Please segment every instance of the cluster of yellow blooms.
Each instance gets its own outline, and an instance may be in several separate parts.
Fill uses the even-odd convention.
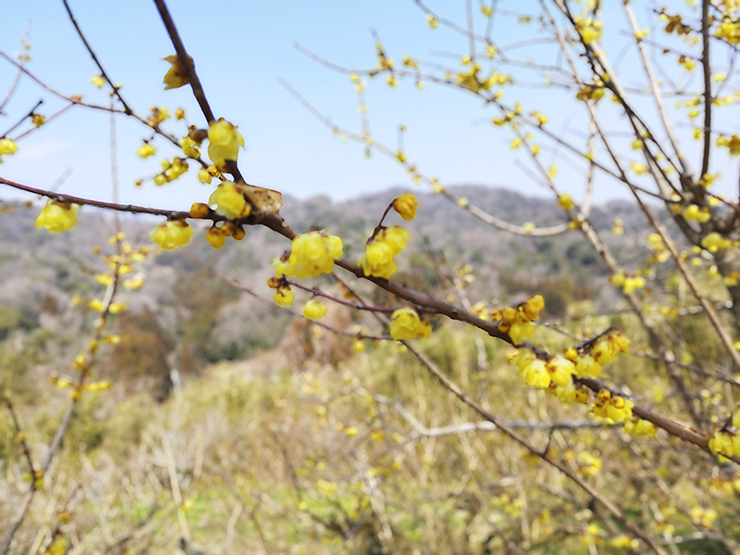
[[[601,389],[598,394],[595,402],[590,411],[595,417],[607,420],[607,422],[621,422],[626,419],[632,420],[632,408],[634,404],[632,401],[618,395],[614,395],[606,389]]]
[[[361,265],[366,276],[370,276],[387,279],[398,269],[394,260],[394,256],[400,254],[405,247],[407,241],[410,237],[407,231],[397,226],[390,228],[383,228],[376,233],[367,243],[365,256],[359,261],[358,265]]]
[[[535,295],[515,308],[508,307],[504,309],[499,313],[495,312],[492,317],[501,319],[498,329],[503,332],[508,333],[514,345],[519,345],[526,339],[534,335],[534,326],[531,321],[538,319],[539,313],[544,306],[544,301],[541,295]]]
[[[343,246],[341,239],[337,236],[330,235],[326,230],[306,232],[293,238],[290,254],[287,259],[279,261],[276,266],[276,276],[295,276],[301,279],[317,276],[323,273],[332,273],[334,266],[334,261],[342,256]]]
[[[601,22],[592,20],[591,18],[583,19],[579,17],[576,20],[575,28],[580,34],[584,44],[589,45],[600,38],[602,34],[602,26]]]
[[[711,451],[719,455],[727,457],[740,456],[740,433],[735,433],[740,431],[740,409],[736,409],[732,416],[731,423],[734,431],[725,430],[716,432],[708,442],[708,446]]]
[[[713,254],[719,251],[729,249],[732,245],[732,241],[716,232],[710,232],[701,240],[701,246],[708,251]]]
[[[150,238],[153,238],[162,249],[169,250],[188,244],[193,234],[193,229],[185,220],[169,220],[158,227],[150,234]]]
[[[214,248],[219,249],[224,245],[227,237],[232,237],[236,240],[239,241],[244,238],[245,234],[244,228],[231,222],[225,222],[220,227],[212,226],[208,231],[206,235],[207,240]]]
[[[417,312],[410,308],[403,308],[397,310],[392,314],[390,326],[390,333],[394,340],[414,339],[417,338],[425,339],[429,337],[431,333],[431,327],[428,322],[421,320]]]
[[[4,139],[0,139],[0,163],[2,163],[2,155],[10,155],[14,154],[17,150],[17,146],[13,140],[6,138],[2,138]]]
[[[731,137],[721,136],[717,138],[716,143],[718,146],[722,146],[727,147],[731,156],[735,156],[740,155],[740,136],[736,135],[732,135]]]
[[[616,356],[622,352],[627,352],[629,345],[629,340],[619,331],[613,330],[601,337],[596,341],[578,349],[572,348],[567,349],[563,356],[575,363],[575,373],[579,378],[588,377],[596,378],[600,377],[602,371],[602,367],[611,363]]]
[[[542,389],[547,389],[553,384],[558,387],[568,386],[571,381],[571,374],[581,378],[597,378],[601,375],[602,367],[608,365],[621,352],[626,352],[630,341],[619,332],[614,329],[601,338],[578,349],[574,348],[567,349],[563,356],[557,355],[547,360],[540,359],[534,352],[528,349],[519,349],[511,358],[510,362],[519,368],[525,381],[528,385]],[[571,392],[564,392],[552,391],[557,396],[571,397]]]
[[[156,153],[156,148],[149,143],[145,143],[136,153],[142,158],[146,158],[152,156]]]
[[[76,226],[77,220],[75,211],[69,203],[64,203],[53,200],[49,200],[37,218],[35,224],[37,229],[44,228],[52,232],[61,232]]]
[[[552,393],[565,402],[576,402],[583,403],[588,400],[588,394],[585,390],[574,387],[572,376],[575,372],[574,363],[561,355],[554,356],[548,360],[544,360],[528,349],[518,349],[511,358],[510,362],[519,368],[524,382],[529,386],[545,390],[553,389]]]
[[[161,163],[163,171],[155,176],[153,180],[156,185],[163,185],[166,183],[171,182],[177,179],[189,170],[189,165],[183,158],[175,157],[172,162],[164,159]],[[150,145],[145,145],[145,147]]]
[[[641,276],[636,274],[634,275],[627,275],[622,271],[618,271],[609,278],[610,283],[618,287],[621,287],[625,295],[632,295],[635,291],[645,287],[646,283],[645,279]]]

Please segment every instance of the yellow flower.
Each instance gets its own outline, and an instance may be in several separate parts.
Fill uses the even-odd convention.
[[[0,156],[5,155],[9,155],[14,154],[17,150],[17,146],[13,140],[5,138],[0,140]]]
[[[200,152],[197,147],[200,146],[201,143],[194,140],[188,136],[186,136],[180,139],[179,144],[185,155],[196,159],[200,158]]]
[[[588,402],[589,396],[588,391],[584,388],[578,385],[571,379],[567,384],[560,386],[556,386],[554,392],[555,396],[561,401],[567,403],[578,403],[583,404]]]
[[[233,182],[223,181],[218,187],[210,196],[209,201],[210,205],[217,205],[216,212],[221,215],[229,219],[236,219],[242,217],[247,217],[251,211],[251,206],[247,203],[243,194]]]
[[[566,193],[559,196],[558,199],[558,207],[564,210],[571,210],[575,208],[575,204],[572,199],[570,195]]]
[[[171,67],[164,76],[163,83],[166,84],[165,90],[178,88],[183,86],[189,82],[186,75],[185,69],[178,56],[176,55],[171,55],[164,58],[164,60],[170,63]]]
[[[635,436],[640,436],[642,435],[650,437],[655,437],[657,433],[657,428],[653,423],[633,415],[631,418],[625,420],[624,427],[624,431],[629,434]]]
[[[388,279],[395,272],[397,268],[393,257],[401,252],[410,236],[406,231],[396,225],[394,228],[384,228],[380,231],[367,243],[365,256],[359,263],[362,267],[365,275]]]
[[[214,226],[209,229],[207,233],[206,237],[208,241],[214,248],[219,249],[225,244],[226,236],[222,229],[218,228]]]
[[[559,354],[546,363],[546,368],[550,374],[551,381],[558,386],[566,386],[572,382],[572,376],[575,372],[575,367],[573,362],[560,355]]]
[[[167,222],[157,227],[152,233],[154,239],[162,249],[169,250],[188,244],[190,239],[193,235],[193,230],[188,223],[183,220],[168,220]]]
[[[193,218],[201,219],[206,217],[209,213],[209,208],[207,204],[201,203],[193,203],[189,212],[190,216]]]
[[[156,153],[156,148],[150,144],[146,143],[136,152],[140,157],[145,158],[152,156]]]
[[[716,145],[727,147],[731,156],[735,156],[740,155],[740,137],[737,135],[732,135],[730,138],[723,136],[718,137],[716,141]]]
[[[528,363],[524,368],[522,372],[522,377],[527,385],[541,389],[546,389],[550,386],[551,380],[550,374],[547,370],[545,361],[535,358]]]
[[[715,253],[721,250],[729,249],[732,245],[732,241],[723,237],[718,232],[711,232],[701,240],[701,246],[710,252]]]
[[[98,75],[91,78],[91,82],[98,88],[102,88],[104,86],[105,82],[105,81],[102,75]]]
[[[591,355],[585,355],[576,360],[575,369],[576,374],[579,378],[588,377],[598,378],[601,374],[602,370],[601,364],[597,363]]]
[[[150,108],[152,113],[148,121],[148,122],[152,127],[156,127],[168,118],[169,118],[169,113],[167,108],[163,106],[159,107],[154,106]]]
[[[199,181],[203,184],[210,184],[212,180],[212,178],[209,172],[205,169],[201,169],[198,173],[198,177]]]
[[[41,127],[46,121],[46,117],[40,114],[34,113],[32,115],[32,122],[36,128]]]
[[[422,339],[428,338],[431,332],[431,327],[428,322],[422,321],[416,311],[410,308],[403,308],[397,310],[392,314],[390,326],[390,333],[393,339],[397,340],[421,338]]]
[[[304,305],[303,312],[303,316],[308,319],[314,320],[318,320],[322,318],[327,312],[327,308],[324,304],[317,300],[311,299]]]
[[[404,194],[393,200],[393,207],[401,216],[404,220],[409,221],[414,219],[416,215],[416,211],[418,204],[418,202],[415,196],[411,194]]]
[[[281,306],[286,307],[292,306],[295,296],[295,292],[286,286],[282,286],[284,287],[279,287],[273,297],[273,299],[277,304]]]
[[[218,121],[210,125],[208,132],[208,137],[209,141],[208,152],[209,157],[217,166],[221,164],[226,160],[237,160],[239,146],[243,147],[245,143],[241,134],[237,131],[237,127],[221,117]]]
[[[716,432],[709,441],[708,444],[709,449],[714,453],[728,457],[732,457],[735,450],[734,448],[733,435],[728,432]]]
[[[619,422],[632,417],[632,407],[633,403],[631,401],[627,400],[620,396],[613,396],[606,404],[605,409],[607,418],[615,422]]]
[[[127,303],[121,302],[114,302],[110,304],[109,308],[109,312],[114,315],[124,311],[128,310],[129,307]]]
[[[44,228],[55,233],[67,230],[75,226],[77,221],[75,212],[68,203],[61,203],[50,199],[42,210],[36,220],[36,229]]]
[[[325,229],[320,231],[313,231],[299,235],[293,240],[290,255],[287,262],[287,266],[282,266],[278,269],[283,271],[286,276],[295,276],[302,279],[319,275],[323,273],[332,273],[334,265],[334,261],[342,256],[343,246],[341,239],[337,236],[329,235]]]
[[[533,336],[535,328],[531,322],[522,320],[518,320],[509,325],[508,333],[514,345],[520,345],[524,340]]]
[[[527,319],[532,320],[538,319],[539,313],[544,307],[544,298],[540,295],[535,295],[527,300],[522,306],[522,310]]]

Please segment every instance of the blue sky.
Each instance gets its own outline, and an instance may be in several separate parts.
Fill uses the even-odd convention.
[[[196,66],[215,113],[237,124],[247,143],[239,162],[247,181],[303,198],[321,193],[340,200],[395,185],[413,187],[407,173],[395,162],[377,155],[366,161],[361,145],[341,142],[314,118],[277,82],[283,77],[324,114],[351,130],[360,130],[356,96],[348,78],[316,64],[293,47],[296,42],[334,62],[351,67],[368,68],[376,64],[372,28],[398,63],[404,54],[448,63],[467,51],[467,40],[441,27],[432,31],[412,0],[342,0],[263,2],[214,1],[207,4],[183,0],[169,3],[172,14]],[[372,80],[366,94],[374,137],[395,148],[398,124],[407,125],[404,142],[408,156],[426,175],[439,177],[444,184],[472,183],[507,187],[533,195],[545,192],[513,163],[527,158],[508,147],[513,135],[488,123],[495,113],[470,95],[429,85],[421,92],[409,80],[393,90],[380,79]],[[188,87],[166,92],[160,82],[169,65],[161,59],[174,52],[152,2],[141,0],[87,2],[71,0],[71,8],[112,79],[123,84],[127,101],[142,114],[154,105],[185,109],[192,124],[205,125]],[[4,158],[0,175],[36,187],[49,187],[69,168],[72,173],[60,190],[72,194],[110,200],[110,127],[108,114],[76,108],[20,142],[17,155]],[[16,52],[29,21],[33,60],[28,69],[65,94],[82,94],[90,101],[107,104],[107,91],[94,88],[89,79],[98,72],[67,18],[62,3],[36,0],[4,6],[0,32],[0,50],[8,54]],[[117,118],[117,139],[122,201],[181,209],[207,198],[212,187],[199,185],[193,171],[164,188],[148,183],[137,190],[134,180],[157,173],[160,159],[177,154],[159,138],[157,156],[143,161],[134,154],[151,132],[135,120]],[[553,129],[576,138],[585,111],[568,94],[549,89],[520,89],[515,93],[528,109],[538,108],[551,117]],[[48,115],[62,104],[26,79],[0,120],[3,130],[42,98],[46,101],[38,111]],[[494,35],[499,44],[510,44],[534,34],[536,26],[517,25],[515,17],[499,17]],[[583,179],[561,159],[562,153],[543,149],[542,161],[561,165],[561,189],[579,197]],[[465,22],[465,3],[436,1],[428,4],[456,21]],[[598,201],[625,195],[612,181],[600,180],[596,197]],[[0,59],[0,99],[15,75],[13,68]],[[499,5],[535,10],[539,3],[529,0]],[[553,51],[533,48],[522,55],[554,58]],[[632,79],[631,52],[622,57],[627,81]],[[172,121],[165,126],[179,136],[185,133],[184,123]],[[486,20],[476,11],[477,26]],[[614,37],[615,50],[624,38]]]

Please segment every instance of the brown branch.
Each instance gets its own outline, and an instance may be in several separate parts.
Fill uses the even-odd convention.
[[[605,497],[590,484],[584,480],[573,470],[561,462],[552,458],[549,454],[538,449],[525,438],[508,426],[500,419],[489,412],[465,393],[459,386],[446,377],[442,371],[438,368],[409,341],[401,341],[407,348],[442,385],[446,389],[452,393],[465,404],[474,410],[484,418],[495,425],[504,433],[533,454],[560,471],[593,498],[602,503],[607,510],[630,530],[632,534],[645,542],[655,553],[662,554],[663,550],[641,529],[630,520],[624,516],[620,509]]]
[[[191,57],[188,55],[177,29],[164,0],[153,0],[156,6],[169,36],[178,56],[180,63],[185,71],[188,81],[191,86],[194,95],[209,125],[216,121],[214,114],[210,107],[202,86],[197,74]]]
[[[133,205],[126,205],[94,200],[50,191],[36,188],[11,181],[4,178],[0,177],[0,184],[4,184],[14,188],[61,202],[93,206],[105,209],[124,212],[165,216],[169,219],[182,219],[191,218],[189,212],[168,210],[164,209],[144,207]],[[206,218],[215,221],[220,221],[225,219],[214,213]]]
[[[707,174],[709,167],[711,148],[712,104],[711,68],[710,63],[710,49],[709,30],[711,23],[709,16],[709,0],[702,0],[702,55],[701,59],[703,71],[703,83],[704,89],[703,93],[704,101],[704,135],[702,160],[700,178]]]
[[[88,42],[77,22],[70,8],[67,0],[62,0],[69,17],[79,36],[100,71],[102,75],[111,87],[115,95],[124,107],[124,113],[130,116],[133,112],[121,95],[119,88],[112,81],[104,69],[101,63],[98,59],[94,51]]]
[[[9,397],[5,397],[5,402],[17,432],[17,438],[21,445],[30,471],[32,482],[32,487],[34,487],[36,469],[34,465],[28,444],[26,440],[25,434],[20,424],[20,422],[16,414],[12,403]]]

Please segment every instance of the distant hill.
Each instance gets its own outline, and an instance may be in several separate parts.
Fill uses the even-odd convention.
[[[515,237],[487,225],[438,195],[413,190],[419,201],[418,217],[406,223],[393,212],[386,221],[390,225],[401,225],[411,233],[411,242],[399,259],[399,273],[393,278],[443,294],[441,272],[451,274],[470,263],[476,280],[467,290],[471,302],[495,299],[501,303],[516,301],[535,290],[550,294],[552,316],[563,316],[565,308],[563,296],[594,301],[597,306],[611,301],[614,292],[604,286],[607,274],[598,256],[577,231],[550,238]],[[218,252],[204,238],[205,224],[196,226],[196,234],[188,247],[152,256],[143,266],[148,280],[141,291],[121,294],[133,313],[148,311],[180,350],[173,359],[183,358],[183,344],[194,357],[194,364],[244,357],[275,344],[289,320],[285,313],[260,303],[248,295],[236,294],[206,271],[211,266],[269,299],[272,295],[265,282],[273,272],[271,262],[289,247],[287,240],[262,228],[250,228],[241,243],[230,241]],[[67,232],[56,235],[34,227],[38,209],[17,205],[13,213],[0,214],[0,339],[12,340],[16,350],[23,350],[43,336],[43,345],[35,349],[71,360],[79,346],[79,340],[90,319],[85,310],[72,304],[74,294],[90,299],[103,293],[91,276],[106,269],[93,247],[110,248],[106,240],[114,231],[110,215],[85,206],[78,215],[78,226]],[[296,232],[324,226],[344,240],[346,260],[357,261],[362,255],[364,243],[387,205],[402,189],[395,188],[337,203],[324,196],[301,200],[286,198],[281,213]],[[539,227],[565,221],[564,212],[551,200],[528,197],[506,190],[466,184],[449,190],[496,216],[513,223],[536,222]],[[642,217],[629,203],[615,202],[593,209],[593,221],[615,251],[641,256],[633,239],[613,236],[609,231],[616,216],[623,220],[626,231],[643,229]],[[131,244],[144,243],[159,220],[123,215],[121,224]],[[40,364],[49,364],[50,356],[40,356]]]

